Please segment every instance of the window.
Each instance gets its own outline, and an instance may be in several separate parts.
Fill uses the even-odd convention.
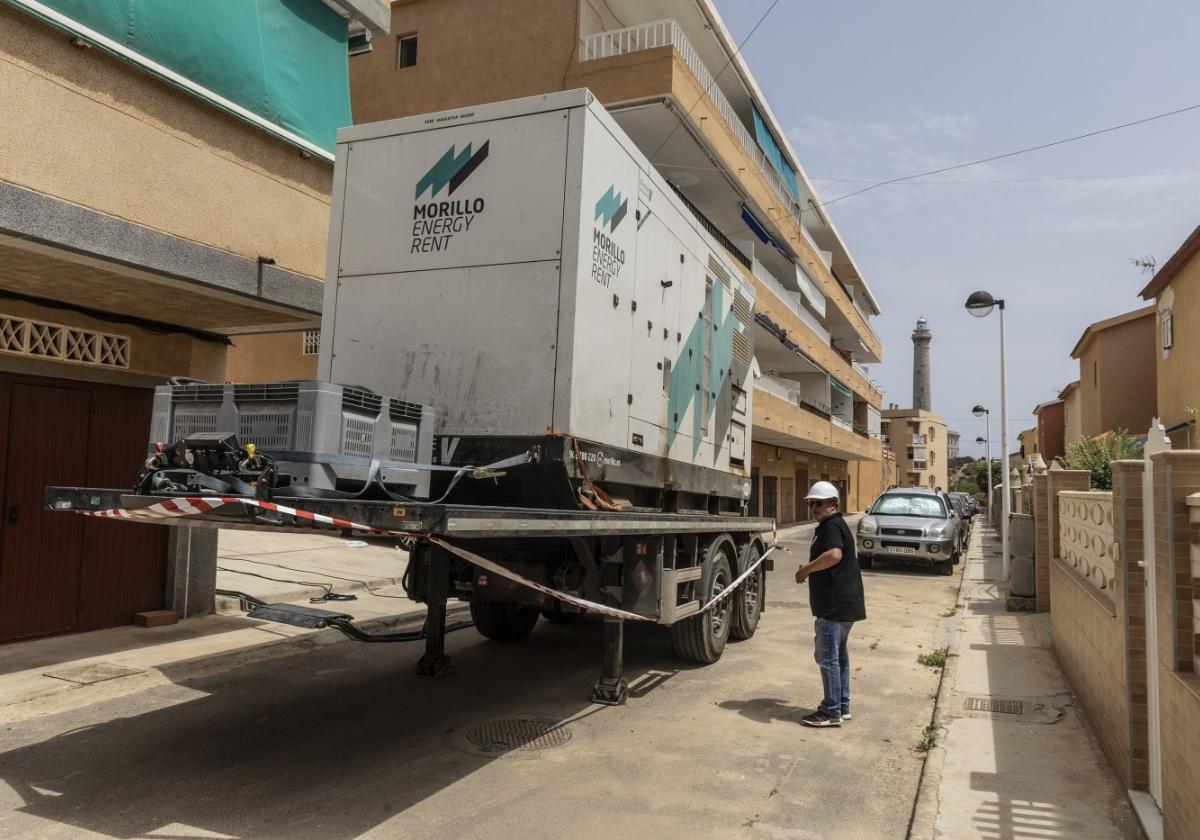
[[[1162,333],[1162,350],[1169,350],[1173,344],[1173,316],[1169,310],[1162,313],[1161,319]]]
[[[936,428],[932,425],[928,427],[928,437],[931,441],[935,439],[936,433]]]
[[[879,497],[870,510],[872,514],[925,517],[934,518],[949,518],[943,502],[939,497],[924,494],[918,495],[912,494],[888,493]],[[916,477],[910,474],[910,481],[917,481]]]
[[[320,345],[321,330],[317,328],[305,330],[302,336],[302,355],[306,356],[319,355]]]
[[[396,65],[397,69],[415,66],[417,62],[417,46],[418,39],[416,33],[398,37],[398,43]]]

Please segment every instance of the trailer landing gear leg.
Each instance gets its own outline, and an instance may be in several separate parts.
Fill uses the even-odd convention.
[[[417,664],[417,677],[438,678],[452,674],[454,670],[450,658],[444,654],[446,609],[450,570],[450,554],[443,549],[434,545],[429,551],[429,572],[426,596],[427,612],[425,646],[425,652]]]
[[[623,675],[623,639],[624,619],[607,617],[603,621],[603,645],[604,649],[602,674],[594,686],[592,697],[592,702],[608,705],[624,705],[628,694],[628,684]]]

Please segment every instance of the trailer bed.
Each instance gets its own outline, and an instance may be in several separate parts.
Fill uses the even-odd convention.
[[[412,532],[464,539],[523,537],[560,537],[722,533],[762,533],[774,530],[773,519],[696,513],[586,511],[416,502],[399,504],[389,501],[279,497],[272,500],[274,506],[383,532]],[[215,506],[212,510],[162,515],[163,525],[233,528],[280,532],[346,531],[348,527],[289,513],[279,513],[259,506],[259,500],[248,496],[217,495],[198,497]],[[130,520],[139,520],[153,507],[173,500],[165,496],[132,494],[120,489],[50,486],[45,491],[45,507],[58,511],[96,514],[109,511],[128,511]]]

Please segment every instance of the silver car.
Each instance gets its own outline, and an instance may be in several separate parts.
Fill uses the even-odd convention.
[[[959,562],[962,523],[959,515],[947,494],[939,490],[913,487],[889,489],[879,496],[857,526],[857,549],[860,565],[869,569],[875,559],[896,560],[921,560],[930,562],[936,571],[944,575],[952,574],[954,565]]]

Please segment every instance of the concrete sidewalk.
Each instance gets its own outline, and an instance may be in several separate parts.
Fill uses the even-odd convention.
[[[189,618],[174,625],[151,628],[132,626],[37,639],[0,646],[0,719],[11,721],[69,708],[79,708],[102,699],[159,685],[183,675],[212,673],[267,658],[289,655],[317,645],[344,641],[345,637],[337,630],[312,630],[253,619],[243,612],[237,598],[216,597],[218,614]],[[307,603],[327,592],[355,595],[355,600],[318,603],[313,606],[351,614],[361,626],[374,631],[420,625],[426,606],[409,601],[399,584],[408,558],[387,541],[366,542],[326,536],[222,530],[218,550],[218,588],[244,592],[271,603]],[[453,617],[460,618],[466,605],[450,604]]]
[[[1123,790],[1118,784],[1074,699],[1052,651],[1048,614],[1006,613],[998,535],[985,525],[974,533],[957,606],[958,618],[944,625],[942,644],[950,650],[932,723],[936,744],[929,752],[910,836],[914,838],[1087,838],[1091,840],[1126,840],[1143,836]],[[1005,711],[978,710],[987,702],[1004,704]]]

